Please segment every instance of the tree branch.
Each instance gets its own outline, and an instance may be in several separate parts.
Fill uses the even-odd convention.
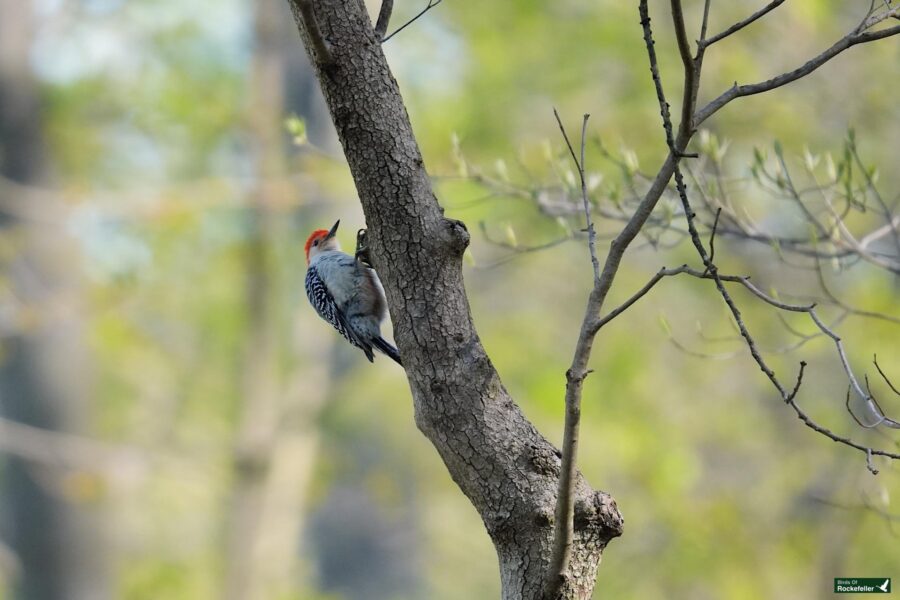
[[[428,0],[427,6],[418,13],[399,27],[389,35],[381,39],[381,43],[385,43],[420,18],[430,10],[442,2],[442,0]],[[385,22],[385,31],[388,25]],[[380,22],[380,15],[379,20]]]
[[[438,451],[452,477],[479,513],[498,552],[504,600],[541,597],[550,579],[560,584],[558,598],[590,593],[601,553],[610,539],[622,533],[622,519],[610,496],[592,490],[574,468],[575,444],[565,470],[554,447],[528,422],[501,382],[477,335],[464,291],[461,259],[470,238],[464,224],[444,217],[436,199],[397,86],[363,4],[333,0],[290,0],[306,49],[310,55],[358,191],[368,227],[371,259],[384,284],[398,346],[402,352],[415,408],[416,423]],[[578,419],[580,406],[569,398],[579,398],[602,308],[628,246],[643,229],[673,175],[684,202],[690,232],[704,259],[702,278],[713,278],[737,319],[752,353],[806,425],[822,431],[793,402],[802,379],[802,368],[792,392],[783,388],[760,357],[717,271],[699,241],[678,165],[697,124],[733,98],[714,100],[709,110],[695,112],[702,50],[686,69],[681,125],[674,136],[659,76],[646,0],[640,0],[641,21],[666,130],[669,153],[633,214],[611,243],[602,267],[594,262],[594,281],[572,365],[567,374],[567,415]],[[850,46],[893,34],[886,30],[867,34],[858,28],[845,43]],[[570,547],[569,559],[549,561],[561,537]],[[381,41],[386,41],[441,2],[430,0],[424,10]],[[582,173],[582,202],[587,206],[583,172],[584,134],[580,162],[568,146]],[[769,84],[768,90],[804,75],[790,73]],[[766,91],[744,86],[733,97]],[[559,497],[571,489],[573,511]],[[553,525],[554,513],[562,505],[566,514]],[[325,44],[320,31],[327,31],[331,45]],[[568,568],[554,570],[555,563],[568,564]],[[572,475],[563,487],[564,470]],[[867,450],[847,439],[848,445]],[[594,238],[588,221],[589,240]]]
[[[704,49],[721,40],[733,34],[756,21],[785,2],[785,0],[773,0],[772,2],[743,20],[736,23],[722,32],[711,37],[705,40],[701,37],[701,39],[698,43],[698,47]]]
[[[566,580],[574,535],[574,511],[575,485],[583,381],[591,371],[578,368],[587,363],[595,333],[589,333],[591,324],[600,308],[596,303],[596,295],[592,293],[586,310],[571,367],[566,374],[565,416],[560,475],[555,510],[554,538],[544,597],[550,599],[557,597]],[[594,291],[600,285],[600,271],[595,244],[595,233],[593,225],[585,175],[585,154],[586,132],[589,114],[583,115],[579,161],[556,109],[554,107],[554,116],[579,174],[584,212],[587,225],[588,241],[594,276]]]
[[[682,111],[680,129],[689,135],[693,135],[693,107],[699,87],[700,66],[702,59],[702,48],[698,48],[698,56],[696,60],[692,59],[685,25],[681,0],[671,0],[670,5],[679,53],[683,64],[684,76],[685,99],[682,103]]]
[[[900,8],[895,8],[867,19],[856,28],[829,48],[800,67],[791,71],[762,82],[746,85],[735,84],[694,114],[694,125],[698,126],[728,103],[736,98],[762,93],[785,85],[810,74],[842,52],[856,45],[886,38],[900,33],[900,25],[872,32],[864,31],[881,21],[900,14]]]
[[[700,279],[707,279],[740,284],[748,291],[762,301],[780,310],[801,313],[807,313],[824,335],[831,337],[837,347],[836,335],[828,326],[824,324],[815,312],[815,305],[793,305],[782,302],[766,294],[753,284],[748,277],[731,275],[714,274],[697,270],[685,265],[670,269],[665,268],[656,273],[643,287],[625,302],[598,321],[601,327],[623,313],[651,290],[660,281],[665,278],[683,274]],[[798,381],[789,393],[778,382],[776,386],[783,399],[796,413],[806,426],[834,441],[864,452],[900,460],[900,454],[875,449],[858,443],[848,438],[840,436],[830,430],[819,425],[806,414],[796,403],[796,397],[805,363],[801,363],[801,373],[798,377]],[[843,367],[853,382],[857,378],[852,373],[841,345],[839,353]],[[896,429],[893,424],[898,422],[884,416],[883,412],[879,410],[880,422]],[[755,350],[759,356],[756,344],[751,337],[747,344],[753,343],[751,353]],[[740,318],[739,328],[744,321]],[[769,368],[760,366],[765,371]],[[872,395],[863,393],[864,397]],[[876,367],[881,371],[876,361]]]
[[[665,277],[677,274],[665,268],[655,274],[644,286],[618,307],[609,312],[609,313],[595,322],[594,327],[598,330],[611,321],[623,313],[650,291],[655,285]]]
[[[311,43],[315,50],[314,59],[323,66],[332,64],[333,60],[329,43],[324,39],[315,16],[312,9],[311,0],[293,0],[295,6],[297,6],[302,17],[301,23],[304,25]]]
[[[701,29],[700,38],[698,41],[698,50],[706,38],[711,2],[711,0],[705,0],[703,14],[701,24]]]
[[[717,268],[704,247],[695,224],[695,214],[688,198],[682,173],[677,162],[673,165],[677,192],[681,200],[691,240],[706,269],[700,276],[712,279],[733,317],[755,362],[777,390],[785,402],[792,407],[806,425],[833,440],[866,452],[868,458],[874,453],[895,457],[891,453],[876,451],[841,437],[815,423],[797,405],[795,400],[801,384],[805,365],[802,361],[795,385],[790,392],[786,389],[763,358],[754,339],[745,325],[740,311],[725,287]],[[818,327],[834,341],[843,367],[856,393],[867,402],[867,406],[879,417],[879,423],[900,427],[900,423],[887,418],[879,409],[870,394],[863,392],[849,364],[840,338],[819,319],[813,306],[804,307],[787,305],[770,298],[752,285],[744,278],[741,283],[759,297],[780,308],[800,312],[807,312]],[[663,89],[657,71],[653,71],[654,81],[661,109],[662,123],[666,138],[673,153],[677,153],[672,138],[672,126]],[[646,0],[641,0],[641,10],[647,48],[652,65],[655,61],[655,56],[649,18],[646,14]],[[699,61],[684,60],[684,52],[682,52],[686,82],[691,72],[699,76]],[[684,26],[680,21],[681,13],[679,0],[672,0],[676,31]],[[868,18],[854,31],[861,31],[876,22]],[[684,103],[691,103],[691,93],[686,84]],[[679,127],[679,137],[685,133],[685,122]]]
[[[498,553],[504,600],[540,598],[547,575],[553,539],[553,518],[560,474],[559,452],[529,422],[504,387],[476,332],[463,285],[462,258],[470,237],[463,223],[445,217],[435,195],[396,82],[390,71],[363,4],[338,0],[317,0],[311,5],[316,19],[332,42],[333,68],[313,62],[365,214],[370,258],[384,285],[394,329],[394,337],[402,354],[414,405],[416,424],[438,451],[452,477],[477,510]],[[574,478],[575,528],[568,576],[560,595],[573,598],[577,590],[592,589],[601,553],[610,539],[622,534],[622,518],[609,495],[592,489],[577,471]],[[305,28],[299,28],[308,53],[315,54],[315,45]],[[296,0],[291,0],[297,20],[303,17]]]
[[[386,32],[389,24],[393,7],[393,0],[382,0],[382,2],[375,28],[375,33],[376,39],[383,42],[385,39]]]

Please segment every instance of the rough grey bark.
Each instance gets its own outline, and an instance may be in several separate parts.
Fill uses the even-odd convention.
[[[475,331],[463,283],[461,258],[470,238],[463,223],[445,218],[432,190],[399,90],[386,62],[362,0],[289,0],[340,138],[365,213],[374,264],[384,282],[395,333],[414,400],[416,424],[435,446],[452,476],[480,514],[499,556],[503,599],[540,599],[551,553],[554,510],[560,466],[559,452],[527,420],[505,389]],[[593,489],[578,475],[575,490],[575,536],[569,574],[558,598],[590,598],[601,554],[609,540],[621,534],[623,521],[611,496]],[[304,16],[316,19],[314,28],[305,23]]]

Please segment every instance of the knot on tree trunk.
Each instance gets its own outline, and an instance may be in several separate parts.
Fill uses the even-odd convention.
[[[467,228],[463,222],[455,219],[443,218],[444,231],[446,232],[448,245],[456,257],[461,257],[470,243],[470,235]]]
[[[611,539],[622,535],[624,527],[624,519],[618,508],[614,499],[605,492],[597,490],[592,493],[588,499],[578,499],[575,504],[574,525],[576,531],[582,530],[586,531],[594,529],[604,545]]]

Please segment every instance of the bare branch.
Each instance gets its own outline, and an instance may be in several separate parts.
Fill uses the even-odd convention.
[[[331,65],[333,61],[330,45],[324,38],[312,9],[311,0],[294,0],[300,11],[307,33],[314,48],[317,57],[320,64],[324,66]]]
[[[892,526],[894,522],[900,521],[900,515],[892,514],[872,504],[866,493],[861,493],[862,501],[860,504],[849,504],[813,495],[809,495],[809,499],[816,502],[827,506],[844,510],[850,510],[854,511],[863,510],[870,511],[874,513],[885,520],[888,524]],[[893,526],[891,529],[893,534]],[[894,537],[897,537],[895,533]]]
[[[719,273],[699,240],[679,167],[697,122],[696,97],[703,48],[698,47],[698,57],[685,63],[685,86],[680,127],[674,136],[662,92],[649,24],[647,0],[640,0],[641,19],[667,133],[668,155],[643,195],[630,217],[625,210],[618,211],[627,222],[611,243],[602,267],[593,259],[594,279],[566,386],[566,430],[569,435],[559,478],[555,477],[555,453],[509,398],[478,337],[468,313],[460,265],[469,237],[463,224],[445,217],[433,192],[394,79],[379,48],[363,42],[372,36],[372,26],[362,4],[317,0],[313,6],[322,26],[334,43],[336,68],[326,73],[321,60],[314,65],[342,142],[372,236],[372,258],[386,289],[399,346],[411,357],[408,377],[415,403],[417,424],[438,449],[451,474],[479,512],[498,550],[505,585],[530,592],[576,585],[585,578],[566,564],[569,551],[577,562],[580,554],[592,576],[603,546],[583,543],[588,535],[572,540],[572,499],[564,494],[577,495],[579,511],[593,499],[606,500],[612,518],[586,525],[586,533],[604,542],[621,533],[621,519],[608,497],[589,489],[575,469],[581,393],[602,308],[628,247],[645,228],[674,175],[691,235],[707,269],[697,272],[702,279],[713,279],[732,311],[754,357],[798,415],[809,426],[861,450],[891,456],[834,435],[810,420],[794,403],[806,366],[802,363],[793,391],[785,388],[763,362],[722,282],[729,280]],[[545,555],[523,568],[520,528],[527,530],[527,538],[562,549],[549,565]],[[584,123],[580,161],[570,143],[569,149],[580,173],[590,241],[594,239],[584,176]],[[400,230],[421,232],[421,241],[400,253],[388,243]],[[534,460],[551,467],[523,480],[518,460],[532,450]],[[857,28],[849,45],[870,41],[888,30],[867,34]],[[426,8],[383,40],[388,40],[442,1],[429,0]],[[399,138],[408,150],[400,160],[388,159]],[[317,46],[312,32],[303,36],[313,55],[326,56]],[[498,399],[490,416],[484,412],[486,389]],[[483,461],[484,469],[459,458],[475,452]],[[414,320],[422,305],[432,314],[428,324]],[[752,293],[767,298],[744,278],[734,278]],[[554,530],[548,527],[550,509],[558,512]],[[556,487],[557,503],[551,508],[545,501]],[[786,74],[786,81],[769,85],[771,89],[803,75]],[[790,307],[783,310],[809,312],[813,307]],[[704,113],[706,119],[732,97]],[[299,6],[309,7],[312,0],[292,0]],[[446,435],[451,427],[466,436]],[[470,359],[460,363],[462,349]],[[400,203],[412,210],[395,211]],[[368,135],[358,135],[360,122]],[[680,14],[680,1],[671,0]],[[742,95],[759,92],[749,88]]]
[[[843,309],[849,313],[857,316],[878,319],[896,324],[900,324],[900,317],[880,313],[871,311],[861,310],[847,304],[841,300],[832,292],[827,283],[822,268],[820,256],[815,256],[815,271],[820,288],[828,302]]]
[[[803,214],[808,223],[812,225],[818,233],[820,239],[829,240],[832,236],[832,231],[829,231],[817,218],[803,201],[793,182],[789,169],[779,143],[775,143],[775,150],[776,156],[781,169],[781,173],[784,179],[784,184],[791,198]],[[841,219],[835,215],[839,221]]]
[[[430,10],[442,2],[442,0],[429,0],[426,7],[390,34],[385,37],[381,40],[381,43],[385,43],[400,32],[420,18]],[[387,25],[385,23],[385,30]]]
[[[381,6],[375,27],[375,36],[378,41],[384,41],[384,40],[391,16],[393,5],[393,0],[382,0]]]
[[[784,401],[791,406],[806,425],[834,440],[859,449],[869,454],[881,452],[893,456],[882,451],[876,451],[841,437],[812,421],[797,405],[795,400],[801,384],[806,362],[801,362],[797,380],[792,390],[788,391],[762,356],[754,339],[745,325],[740,310],[724,286],[723,279],[703,245],[695,224],[695,214],[691,206],[680,168],[676,160],[673,169],[677,192],[681,200],[691,240],[706,269],[699,277],[711,278],[730,311],[754,360],[779,393]],[[746,278],[740,278],[741,283],[759,297],[776,306],[799,312],[807,312],[819,328],[835,342],[840,359],[852,386],[873,412],[888,426],[900,425],[887,418],[877,408],[871,396],[863,392],[848,362],[841,339],[818,318],[813,306],[803,307],[786,305],[771,298],[750,284]],[[657,69],[653,74],[667,141],[673,153],[672,126]],[[654,53],[649,20],[646,10],[646,0],[641,1],[641,11],[646,43],[653,64]],[[680,0],[672,0],[676,30],[679,26]],[[696,63],[686,60],[684,64],[687,85],[689,71],[699,67],[699,59]],[[868,18],[855,31],[860,31],[874,22]],[[690,90],[685,88],[686,103],[691,99]],[[685,132],[685,123],[681,123],[679,134]]]
[[[583,381],[590,372],[586,367],[596,330],[591,333],[591,324],[600,310],[597,292],[600,285],[599,261],[596,254],[595,237],[585,175],[585,153],[586,131],[589,115],[583,114],[581,134],[580,161],[577,157],[558,113],[554,107],[554,115],[580,177],[583,206],[587,225],[588,243],[594,274],[594,287],[589,300],[571,367],[566,374],[567,382],[565,400],[566,408],[560,474],[555,512],[555,525],[552,551],[544,594],[545,598],[556,598],[565,580],[571,555],[571,548],[574,535],[574,488],[575,484]]]
[[[705,40],[701,38],[697,45],[701,48],[707,48],[713,44],[733,34],[751,24],[779,6],[786,0],[773,0],[772,2],[743,20],[736,23],[720,33],[713,36]]]
[[[803,423],[808,427],[830,439],[833,441],[856,449],[867,454],[884,456],[896,460],[900,460],[900,454],[879,450],[859,444],[848,438],[836,434],[830,430],[817,424],[797,405],[793,398],[786,403],[792,408]]]
[[[854,391],[870,404],[870,408],[879,418],[879,423],[895,429],[898,422],[885,416],[872,395],[862,391],[850,366],[840,339],[818,316],[815,311],[815,305],[793,305],[784,303],[766,294],[750,282],[749,278],[740,276],[714,274],[693,269],[686,265],[671,269],[662,269],[644,286],[624,303],[596,322],[597,330],[624,312],[645,295],[663,278],[683,274],[702,279],[709,279],[740,284],[757,298],[778,309],[787,311],[808,313],[821,332],[835,341],[842,364]],[[871,450],[866,447],[839,436],[813,422],[794,402],[800,379],[789,394],[777,381],[772,371],[763,363],[760,367],[773,382],[787,404],[791,406],[807,426],[833,440],[863,451]],[[756,345],[743,323],[738,314],[735,318],[742,335],[751,347],[751,352],[758,363],[763,360]],[[899,455],[871,449],[872,453],[900,459]],[[898,392],[885,376],[876,361],[876,367],[894,391]],[[863,427],[872,427],[861,423],[851,410],[852,417]],[[849,390],[847,403],[849,411]]]
[[[739,310],[724,287],[715,265],[710,261],[694,224],[695,215],[687,197],[683,176],[676,160],[673,169],[676,185],[684,210],[691,239],[706,268],[706,272],[711,276],[738,324],[741,335],[745,338],[752,355],[760,368],[772,382],[784,398],[788,399],[788,394],[761,356],[755,342],[745,327]],[[685,73],[685,95],[683,105],[689,113],[693,111],[692,100],[696,97],[688,84],[699,85],[699,60],[695,63],[681,50]],[[657,69],[653,74],[658,100],[660,104],[664,130],[672,153],[677,153],[672,136],[672,125],[667,108],[667,104]],[[652,63],[655,57],[649,18],[647,14],[646,0],[641,1],[642,22],[646,44]],[[677,30],[682,29],[680,0],[672,0],[673,16]],[[683,120],[679,128],[679,137],[689,137],[691,124]],[[696,77],[690,75],[697,68]]]
[[[715,219],[711,229],[709,240],[709,246],[710,250],[709,259],[711,263],[714,260],[715,254],[715,238],[722,210],[720,206],[716,212]]]
[[[707,32],[708,22],[709,15],[710,11],[711,0],[705,0],[701,28],[700,40],[698,42],[698,49],[705,40]]]
[[[535,549],[545,550],[553,543],[553,516],[559,481],[557,452],[526,418],[504,387],[477,335],[464,290],[462,261],[471,236],[463,223],[445,216],[427,173],[399,89],[379,45],[365,42],[375,40],[371,21],[362,3],[339,0],[315,0],[313,6],[322,28],[333,42],[335,66],[328,72],[315,62],[316,74],[349,165],[366,220],[370,256],[382,282],[392,316],[395,340],[403,355],[418,427],[437,449],[453,479],[480,514],[497,550],[505,597],[539,597],[547,581],[548,556],[533,554]],[[591,587],[605,543],[621,533],[621,518],[610,496],[592,489],[576,471],[574,493],[581,534],[571,546],[572,560],[580,565],[577,572],[571,568],[561,589],[566,595]],[[408,232],[411,241],[401,252],[392,241],[400,230]],[[524,567],[520,558],[530,555],[539,557]],[[419,308],[429,311],[428,323],[421,322]],[[538,469],[520,468],[523,456]],[[308,47],[313,44],[304,31],[303,40]],[[463,457],[477,456],[477,464]]]
[[[867,449],[866,454],[866,463],[868,470],[874,475],[878,475],[879,471],[874,465],[872,459],[872,453],[871,449]]]
[[[594,328],[598,330],[624,312],[650,291],[657,283],[665,277],[676,274],[681,269],[670,270],[664,268],[655,274],[645,285],[622,304],[598,320],[594,324]],[[686,264],[684,266],[680,268],[686,268]]]
[[[848,390],[845,403],[845,407],[850,415],[862,428],[869,429],[874,429],[880,425],[884,424],[891,427],[891,423],[896,423],[895,421],[886,417],[883,410],[871,391],[869,380],[867,375],[865,375],[866,388],[869,404],[874,405],[873,411],[878,417],[876,421],[870,424],[864,423],[856,415],[850,406],[850,392],[852,389],[852,385],[848,386]]]
[[[790,305],[781,302],[767,295],[755,286],[745,277],[707,273],[684,266],[675,269],[663,271],[664,276],[674,275],[683,273],[701,279],[716,279],[740,284],[753,294],[765,302],[777,308],[794,312],[807,312],[824,334],[832,338],[837,337],[831,329],[821,321],[815,313],[815,306]],[[786,403],[796,412],[798,416],[807,426],[832,440],[864,452],[871,450],[872,454],[886,456],[893,459],[900,459],[900,454],[892,453],[868,447],[836,434],[813,421],[795,402],[797,387],[789,394],[778,382],[776,386]],[[879,407],[878,411],[883,422],[889,425],[893,420],[883,416],[882,412]],[[752,343],[751,355],[757,344],[751,338],[748,343]],[[846,357],[841,358],[846,371],[850,365],[844,361]],[[868,394],[862,393],[863,398],[872,397]],[[743,323],[742,319],[738,324],[740,329]],[[761,365],[764,372],[769,368]],[[753,356],[756,360],[758,352]],[[746,328],[742,329],[742,336]],[[761,356],[757,362],[762,361]]]
[[[693,60],[691,56],[689,43],[686,31],[681,0],[671,0],[671,6],[673,21],[679,53],[686,71],[693,71]]]
[[[888,377],[883,371],[877,361],[877,354],[873,358],[873,362],[878,372],[884,380],[885,382],[896,395],[900,396],[900,390],[897,389],[892,382]]]
[[[858,396],[865,401],[868,407],[877,418],[877,422],[868,427],[872,427],[879,424],[883,424],[891,428],[900,429],[900,423],[890,418],[886,417],[871,394],[863,390],[851,367],[841,338],[827,327],[820,319],[815,311],[811,309],[809,312],[810,316],[823,333],[832,339],[835,345],[842,365],[853,389]]]
[[[900,15],[900,8],[895,8],[866,19],[852,31],[829,48],[800,67],[794,70],[762,82],[746,85],[735,84],[694,114],[694,125],[698,126],[725,105],[736,98],[760,93],[772,90],[797,80],[813,72],[833,58],[842,52],[853,46],[886,38],[900,33],[900,25],[866,33],[867,29],[888,18]]]
[[[589,114],[583,115],[580,152],[580,162],[577,157],[556,109],[554,107],[553,112],[579,175],[584,213],[586,220],[588,239],[588,243],[594,274],[595,286],[600,279],[600,269],[596,251],[596,234],[592,220],[592,211],[587,189],[585,173],[585,145],[587,124],[590,116]]]
[[[560,245],[575,239],[572,235],[554,239],[548,242],[526,246],[513,244],[507,241],[496,239],[490,236],[485,223],[483,221],[478,223],[485,241],[492,245],[511,251],[511,253],[498,259],[486,264],[477,264],[474,268],[483,269],[489,269],[506,263],[519,256],[531,253],[543,251]]]
[[[680,0],[671,0],[671,5],[673,20],[679,52],[682,60],[684,72],[684,86],[685,94],[682,103],[682,112],[679,130],[689,136],[694,133],[693,113],[699,88],[700,72],[703,58],[704,48],[699,46],[696,58],[692,58],[684,21],[683,11]],[[649,31],[649,22],[647,27]]]
[[[687,268],[681,271],[694,276],[713,279],[736,321],[742,335],[745,339],[754,359],[788,404],[792,406],[804,422],[810,427],[834,440],[846,443],[844,438],[837,439],[833,433],[819,426],[806,416],[794,403],[795,393],[788,395],[771,369],[765,362],[758,350],[757,346],[743,322],[739,311],[722,284],[722,281],[737,281],[759,298],[780,309],[795,312],[807,312],[821,332],[833,340],[842,366],[855,393],[866,402],[867,406],[878,418],[878,422],[873,425],[883,424],[891,428],[900,429],[900,423],[886,416],[871,394],[863,391],[849,363],[841,338],[820,319],[815,310],[815,305],[803,306],[785,304],[767,295],[751,284],[747,277],[726,277],[719,275],[716,268],[706,256],[692,222],[693,218],[689,216],[689,228],[693,228],[692,238],[707,267],[708,272],[700,273]],[[862,450],[867,448],[854,443],[846,444]],[[891,458],[896,456],[888,453]]]
[[[851,154],[864,178],[868,189],[874,197],[880,208],[884,217],[887,222],[886,226],[892,237],[898,260],[900,260],[900,231],[897,227],[897,217],[895,217],[876,187],[873,177],[862,161],[857,149],[855,141],[855,136],[851,135],[847,145]],[[865,238],[861,242],[864,248],[868,242]]]
[[[675,149],[668,103],[665,98],[658,66],[658,62],[655,51],[655,42],[652,37],[651,23],[646,0],[642,0],[640,4],[641,22],[645,44],[649,58],[651,74],[660,108],[660,113],[666,126],[665,131],[667,145],[670,149],[670,158],[674,159],[672,163],[672,172],[674,172],[677,156]],[[671,176],[671,171],[666,179]]]

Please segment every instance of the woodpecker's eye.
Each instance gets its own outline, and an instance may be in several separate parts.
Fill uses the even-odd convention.
[[[313,246],[318,246],[319,244],[319,240],[315,240],[313,244]]]

